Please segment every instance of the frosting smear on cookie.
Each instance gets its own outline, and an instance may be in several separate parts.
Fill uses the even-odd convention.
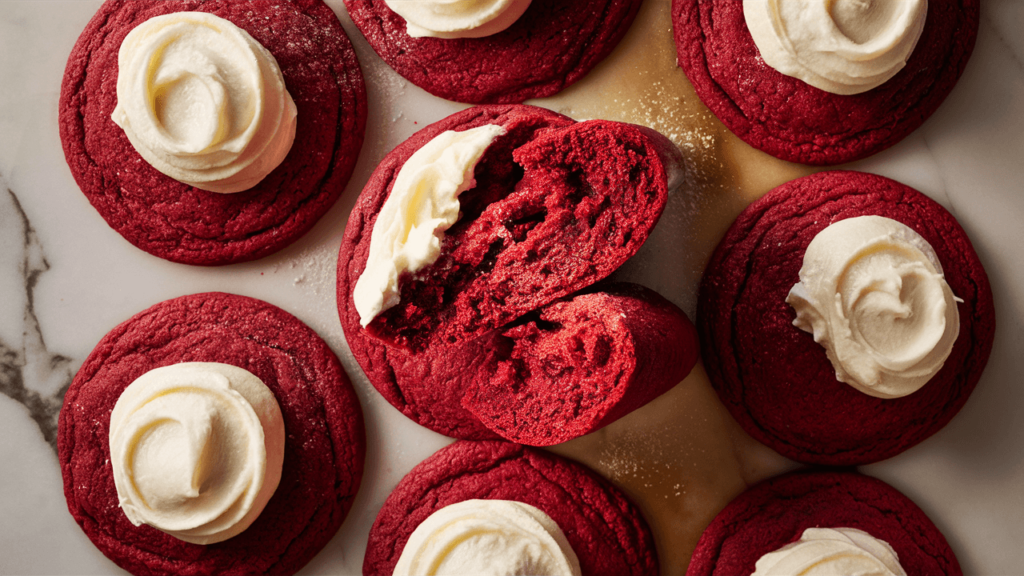
[[[409,158],[398,173],[391,193],[380,210],[373,227],[367,264],[354,289],[353,298],[363,327],[367,326],[379,313],[395,306],[400,300],[399,281],[403,274],[413,274],[434,263],[439,257],[444,234],[460,217],[459,195],[475,185],[473,174],[476,165],[495,138],[506,133],[505,129],[497,125],[489,124],[460,132],[448,131],[439,134]]]

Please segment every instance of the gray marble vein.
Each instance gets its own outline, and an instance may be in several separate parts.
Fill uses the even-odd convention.
[[[7,337],[0,337],[0,392],[23,405],[39,428],[45,441],[56,450],[57,421],[64,395],[73,377],[72,359],[48,350],[35,311],[34,291],[40,275],[50,268],[36,233],[16,194],[0,180],[0,185],[5,191],[0,209],[3,213],[5,243],[13,249],[7,253],[17,265],[15,280],[23,285],[24,305],[19,341],[13,342]],[[9,326],[4,332],[8,335],[17,330]]]
[[[1024,36],[1020,32],[1019,26],[1024,18],[1024,3],[1019,0],[1002,0],[997,2],[990,2],[982,5],[981,20],[983,29],[990,28],[991,32],[1008,51],[1010,57],[1020,73],[1024,73]]]

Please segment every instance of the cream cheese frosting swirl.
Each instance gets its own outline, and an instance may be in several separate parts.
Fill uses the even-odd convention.
[[[384,0],[388,7],[407,21],[407,34],[412,37],[459,38],[478,38],[493,35],[506,29],[522,16],[530,4],[532,0]]]
[[[274,395],[258,377],[239,367],[217,363],[182,363],[154,369],[134,380],[120,396],[112,412],[109,438],[112,469],[120,506],[133,525],[146,524],[192,544],[208,544],[226,540],[245,530],[259,515],[279,484],[284,454],[285,433],[282,415]]]
[[[399,279],[404,274],[412,274],[434,263],[439,256],[444,234],[460,217],[459,195],[475,185],[474,175],[475,167],[490,144],[499,136],[505,134],[505,129],[497,125],[485,125],[460,132],[448,131],[441,133],[415,152],[404,164],[396,177],[390,194],[380,210],[372,231],[367,263],[353,290],[353,300],[363,326],[368,325],[375,316],[400,302]]]
[[[899,562],[897,554],[889,544],[856,528],[807,528],[799,540],[763,556],[756,562],[754,576],[824,576],[847,575],[870,576],[907,576]]]
[[[558,525],[542,511],[525,503],[503,500],[469,500],[447,506],[433,513],[417,527],[409,537],[393,573],[397,576],[412,576],[470,574],[485,576],[517,576],[522,575],[581,576],[578,559]]]
[[[903,68],[913,51],[923,30],[927,13],[927,0],[743,0],[745,22],[762,57],[768,65],[783,74],[797,78],[819,89],[842,95],[862,93],[883,84]]]
[[[283,161],[294,142],[297,111],[275,58],[245,31],[218,16],[196,12],[182,12],[153,17],[132,30],[122,42],[118,55],[117,104],[112,116],[141,156],[156,169],[174,179],[211,192],[232,193],[252,188]]]
[[[937,373],[950,353],[959,331],[958,301],[943,278],[941,265],[932,247],[918,234],[904,224],[879,216],[864,216],[838,221],[819,232],[807,247],[798,281],[785,300],[796,310],[795,326],[813,334],[815,341],[824,346],[838,379],[871,396],[885,398],[906,396],[921,388]]]

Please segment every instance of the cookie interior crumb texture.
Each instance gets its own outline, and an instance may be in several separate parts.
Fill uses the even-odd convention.
[[[393,405],[417,422],[442,433],[466,439],[503,438],[532,445],[551,445],[597,430],[663,393],[688,374],[696,359],[696,340],[688,318],[673,304],[639,285],[596,285],[637,251],[657,222],[667,196],[666,162],[656,136],[632,125],[601,121],[577,122],[537,107],[511,105],[473,107],[423,129],[392,152],[378,167],[353,210],[339,255],[338,290],[339,313],[351,349],[373,384]],[[459,196],[461,219],[446,231],[437,263],[401,281],[401,300],[363,328],[354,302],[355,284],[364,272],[380,207],[392,192],[396,175],[414,152],[447,130],[467,130],[487,124],[501,125],[506,133],[495,139],[474,169],[475,186]]]

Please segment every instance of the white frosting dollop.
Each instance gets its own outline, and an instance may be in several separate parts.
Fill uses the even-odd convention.
[[[489,36],[505,30],[521,17],[530,4],[532,0],[384,0],[388,7],[407,21],[407,34],[412,37],[459,38],[477,38]]]
[[[581,576],[578,559],[558,525],[542,511],[525,503],[503,500],[469,500],[445,507],[433,513],[414,530],[404,548],[393,573],[397,576],[412,576],[470,574],[482,576],[519,576],[536,575],[557,576]]]
[[[403,165],[395,179],[391,193],[380,210],[372,231],[367,264],[353,291],[354,303],[362,325],[366,326],[380,313],[396,305],[400,301],[399,280],[404,273],[412,274],[437,261],[444,234],[458,219],[460,214],[459,194],[475,185],[473,176],[476,165],[494,139],[506,132],[499,125],[485,125],[460,132],[447,131],[438,135],[412,155]]]
[[[181,182],[212,192],[233,193],[252,188],[283,161],[294,142],[297,112],[275,58],[245,31],[216,15],[194,12],[181,12],[154,17],[134,28],[123,41],[118,55],[117,104],[112,116],[141,156],[157,170]]]
[[[285,432],[282,414],[274,395],[258,377],[239,367],[216,363],[181,363],[151,370],[133,381],[120,396],[112,412],[109,438],[112,469],[120,506],[133,525],[147,524],[182,540],[198,544],[209,544],[229,539],[246,529],[260,514],[279,483],[284,455]]]
[[[836,94],[846,95],[864,92],[883,84],[903,68],[913,51],[923,30],[927,13],[927,0],[743,0],[745,22],[759,51],[767,64],[783,74],[797,78],[817,88]]]
[[[871,396],[885,398],[905,397],[919,389],[937,373],[950,353],[959,331],[958,301],[943,278],[941,265],[932,247],[917,233],[903,224],[881,216],[863,216],[839,221],[819,232],[808,246],[799,275],[800,280],[789,293],[786,301],[797,311],[794,325],[814,335],[815,341],[824,346],[838,379]]]
[[[819,575],[824,576],[847,575],[870,576],[907,576],[899,563],[897,554],[889,544],[861,530],[852,528],[807,528],[799,540],[763,556],[756,562],[754,576],[776,576]]]

